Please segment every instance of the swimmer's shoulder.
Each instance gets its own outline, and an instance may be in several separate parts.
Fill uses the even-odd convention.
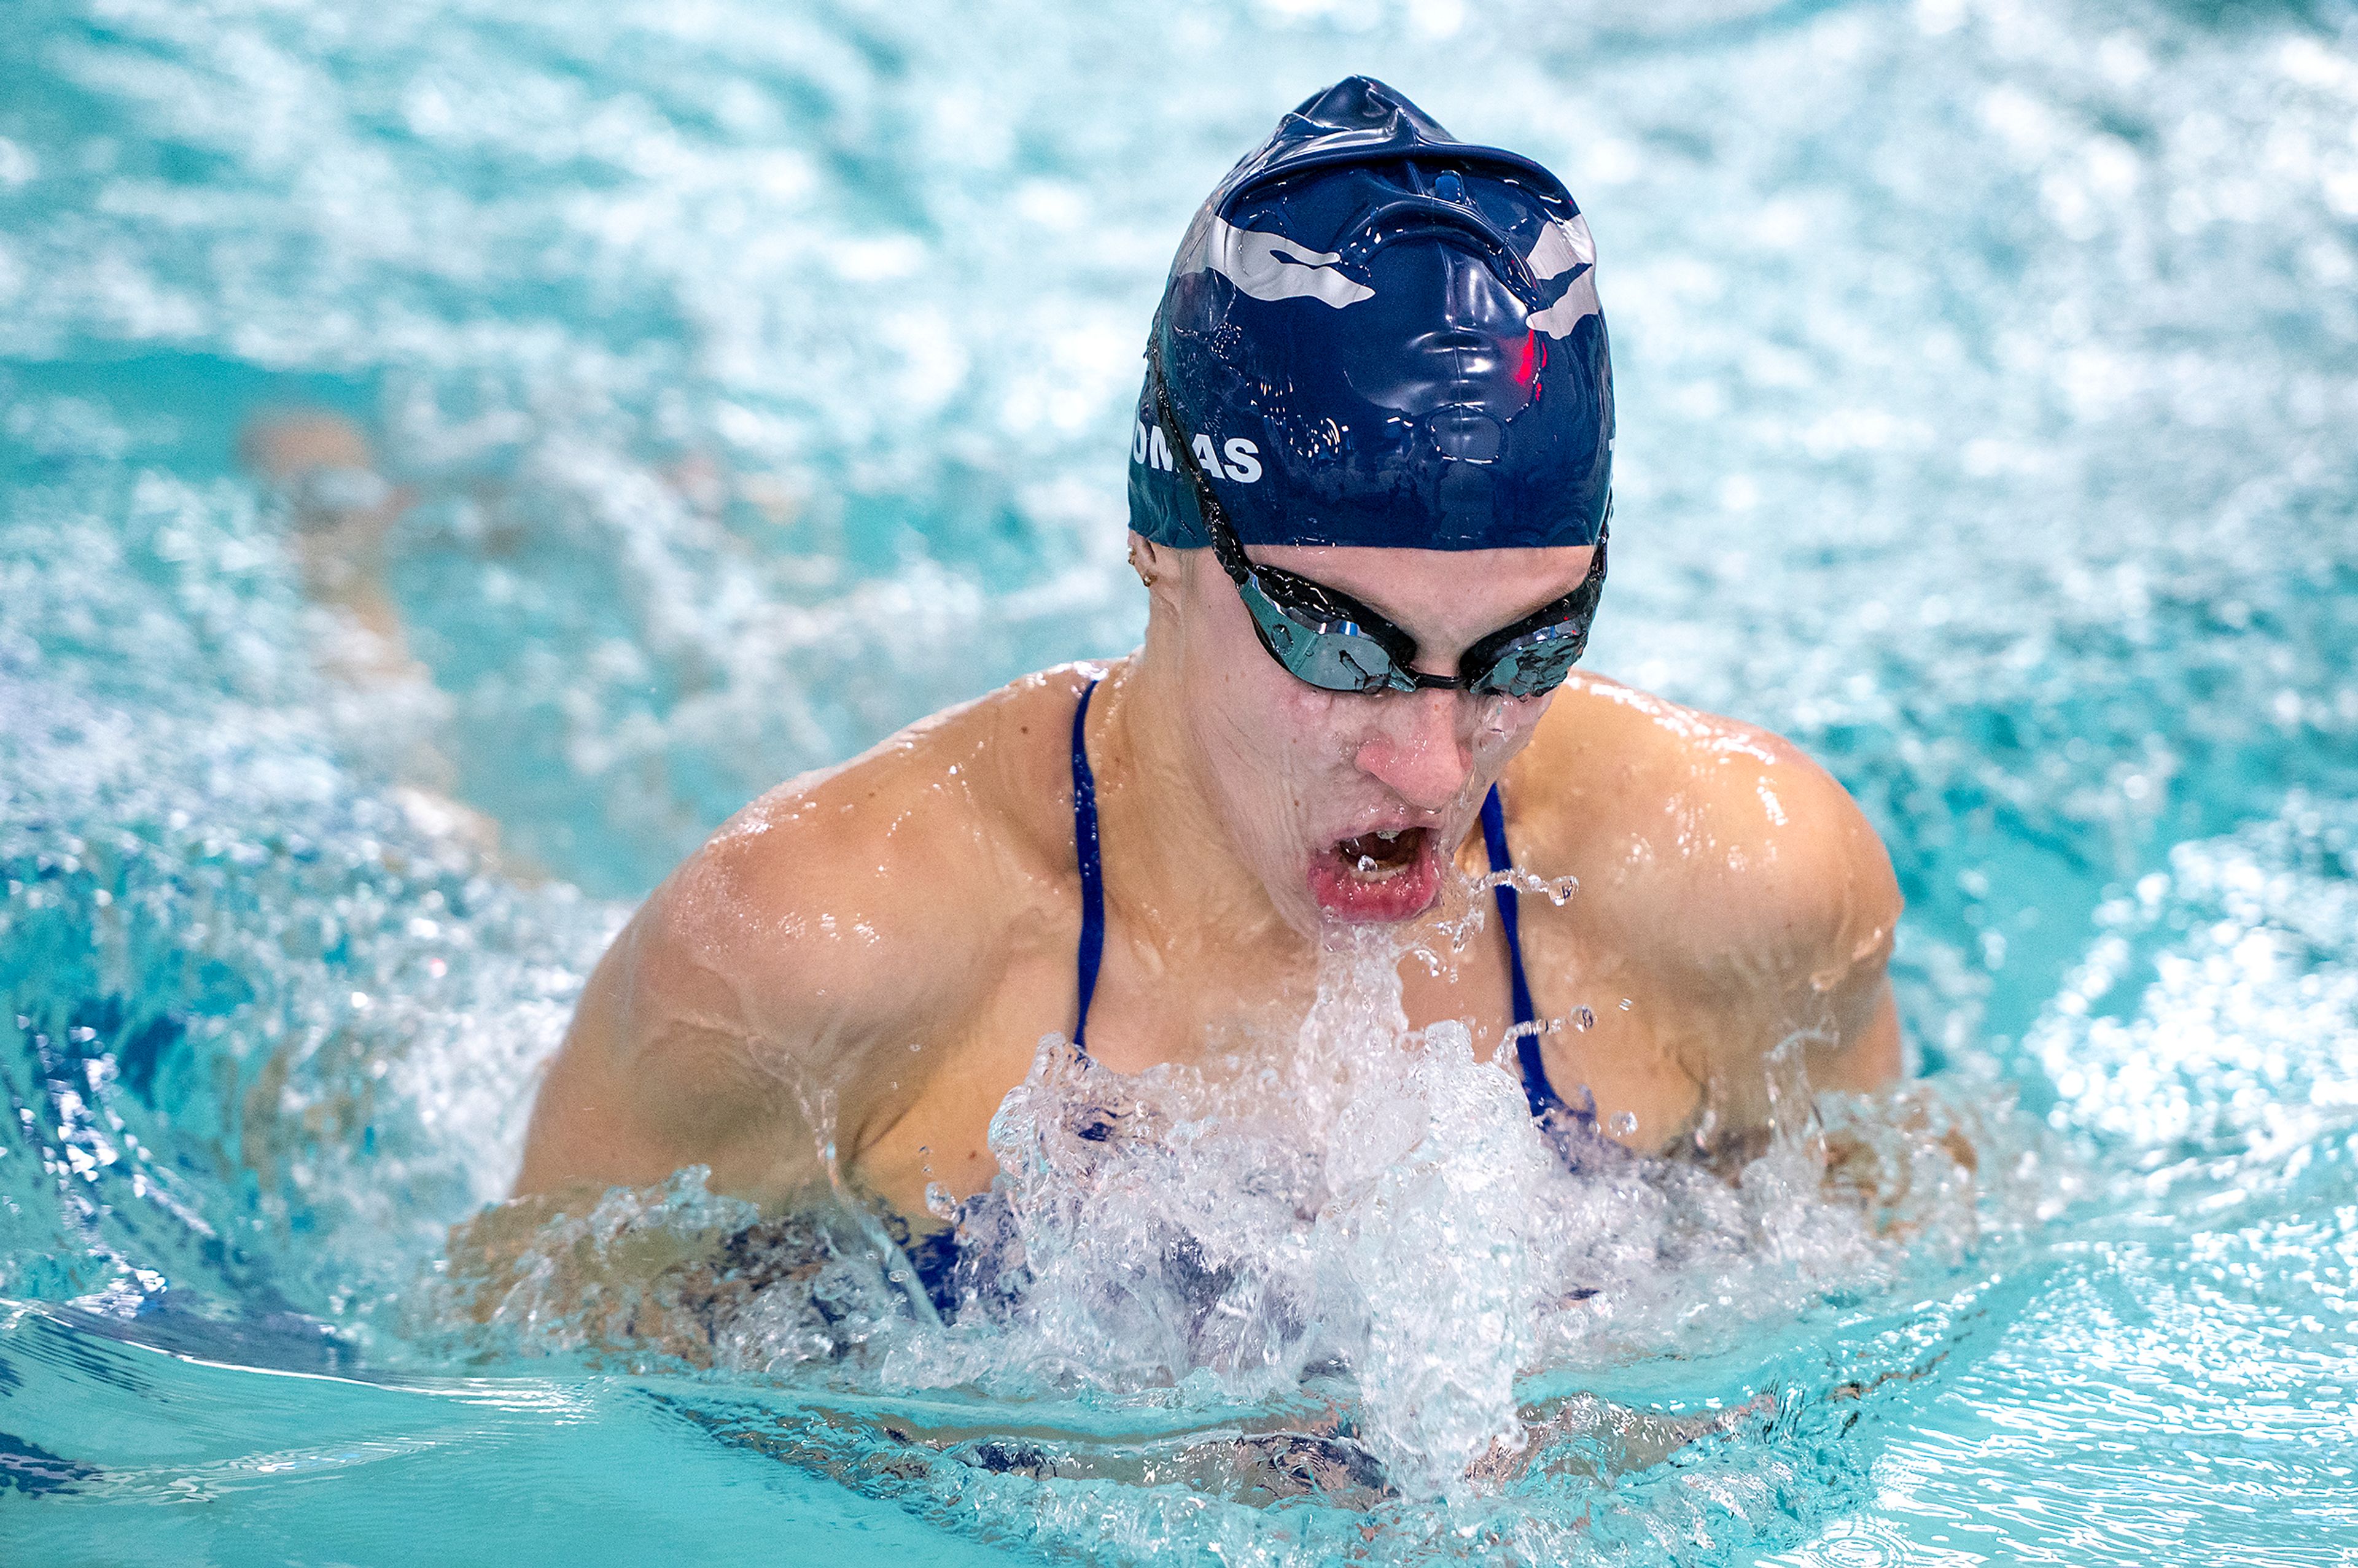
[[[1037,924],[1033,914],[1061,907],[1072,859],[1068,739],[1073,708],[1091,670],[1066,666],[1033,676],[910,725],[849,762],[782,783],[738,812],[674,873],[651,903],[659,916],[796,996],[826,991],[837,1014],[877,1012],[894,1026],[956,1008],[960,991],[989,982],[1014,942]]]
[[[1022,882],[1043,872],[1069,872],[1073,860],[1070,732],[1081,693],[1104,666],[1076,663],[1039,672],[914,722],[845,763],[784,782],[760,797],[719,830],[708,847],[727,852],[741,842],[758,858],[790,849],[785,870],[841,861],[845,871],[905,867],[914,872],[912,894],[946,891],[923,873],[928,867],[990,883]],[[784,827],[785,837],[761,843]]]
[[[911,726],[850,762],[782,784],[736,814],[652,892],[600,963],[537,1098],[519,1192],[655,1180],[689,1162],[708,1164],[716,1188],[768,1200],[813,1178],[808,1128],[818,1089],[836,1097],[838,1126],[859,1129],[881,1092],[908,1081],[911,1043],[937,1036],[999,986],[1023,942],[1071,941],[1069,724],[1086,671],[1049,671]]]
[[[1805,965],[1811,971],[1883,960],[1902,903],[1887,850],[1857,805],[1835,779],[1788,740],[1758,726],[1675,703],[1605,676],[1581,673],[1563,689],[1508,776],[1509,823],[1520,859],[1536,871],[1577,873],[1587,917],[1644,934],[1650,949],[1704,973]]]

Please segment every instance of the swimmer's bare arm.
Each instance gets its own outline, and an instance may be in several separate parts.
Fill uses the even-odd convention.
[[[1607,1026],[1569,1048],[1576,1082],[1580,1050],[1608,1053],[1650,1145],[1682,1121],[1712,1120],[1722,1132],[1755,1131],[1772,1119],[1769,1088],[1779,1046],[1795,1043],[1812,1090],[1871,1088],[1894,1081],[1902,1070],[1899,1022],[1886,969],[1901,901],[1884,846],[1840,784],[1790,744],[1758,728],[1679,707],[1600,676],[1584,674],[1566,687],[1517,766],[1514,797],[1528,802],[1518,834],[1533,846],[1528,863],[1580,868],[1581,892],[1560,917],[1541,903],[1526,918],[1545,941],[1550,927],[1571,936],[1555,959],[1594,978],[1597,963],[1629,965],[1626,994],[1658,996],[1672,1005],[1628,1021],[1634,1033]]]
[[[1682,942],[1666,942],[1687,990],[1719,1024],[1681,1040],[1681,1065],[1705,1090],[1707,1110],[1733,1130],[1761,1128],[1776,1118],[1776,1090],[1801,1085],[1779,1068],[1802,1068],[1810,1091],[1872,1089],[1898,1080],[1902,1071],[1901,1031],[1887,968],[1902,901],[1887,850],[1856,805],[1837,782],[1788,742],[1746,726],[1747,750],[1712,765],[1699,802],[1713,826],[1683,869]]]
[[[860,1128],[885,1108],[874,1102],[882,1053],[897,1052],[889,1080],[903,1093],[915,1088],[927,1063],[911,1059],[906,1046],[961,1008],[960,993],[989,957],[972,949],[989,925],[959,914],[976,881],[960,851],[973,838],[954,809],[914,809],[890,761],[855,765],[806,788],[784,786],[751,806],[679,868],[645,903],[599,964],[534,1107],[517,1195],[654,1184],[693,1163],[712,1167],[711,1188],[773,1206],[825,1179],[822,1130],[849,1155]]]

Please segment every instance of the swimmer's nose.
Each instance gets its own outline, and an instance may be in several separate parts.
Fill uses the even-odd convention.
[[[1438,812],[1449,806],[1467,783],[1473,765],[1472,749],[1461,729],[1461,699],[1452,692],[1429,690],[1380,699],[1386,713],[1382,729],[1361,743],[1355,759],[1360,770],[1387,785],[1405,803],[1421,810]]]

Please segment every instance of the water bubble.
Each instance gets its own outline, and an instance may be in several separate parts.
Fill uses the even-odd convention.
[[[1476,892],[1485,892],[1502,887],[1513,892],[1546,897],[1557,908],[1565,905],[1578,892],[1579,882],[1577,876],[1569,875],[1548,879],[1519,867],[1509,867],[1487,873],[1474,881]]]
[[[924,1201],[926,1211],[935,1217],[954,1223],[959,1217],[960,1206],[946,1186],[937,1182],[929,1182],[925,1189]]]

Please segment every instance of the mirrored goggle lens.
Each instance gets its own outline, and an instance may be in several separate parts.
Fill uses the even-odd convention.
[[[1292,653],[1283,655],[1282,662],[1291,673],[1314,687],[1332,691],[1367,694],[1395,687],[1408,687],[1408,684],[1394,677],[1392,662],[1381,647],[1366,635],[1319,631],[1298,639]]]
[[[1249,578],[1242,595],[1266,649],[1293,676],[1314,687],[1330,691],[1366,694],[1386,689],[1413,689],[1413,684],[1401,676],[1388,652],[1374,638],[1355,631],[1333,630],[1302,623],[1274,604]]]
[[[1510,643],[1475,684],[1475,689],[1487,694],[1525,698],[1544,694],[1562,685],[1584,652],[1590,627],[1585,620],[1538,629]]]

